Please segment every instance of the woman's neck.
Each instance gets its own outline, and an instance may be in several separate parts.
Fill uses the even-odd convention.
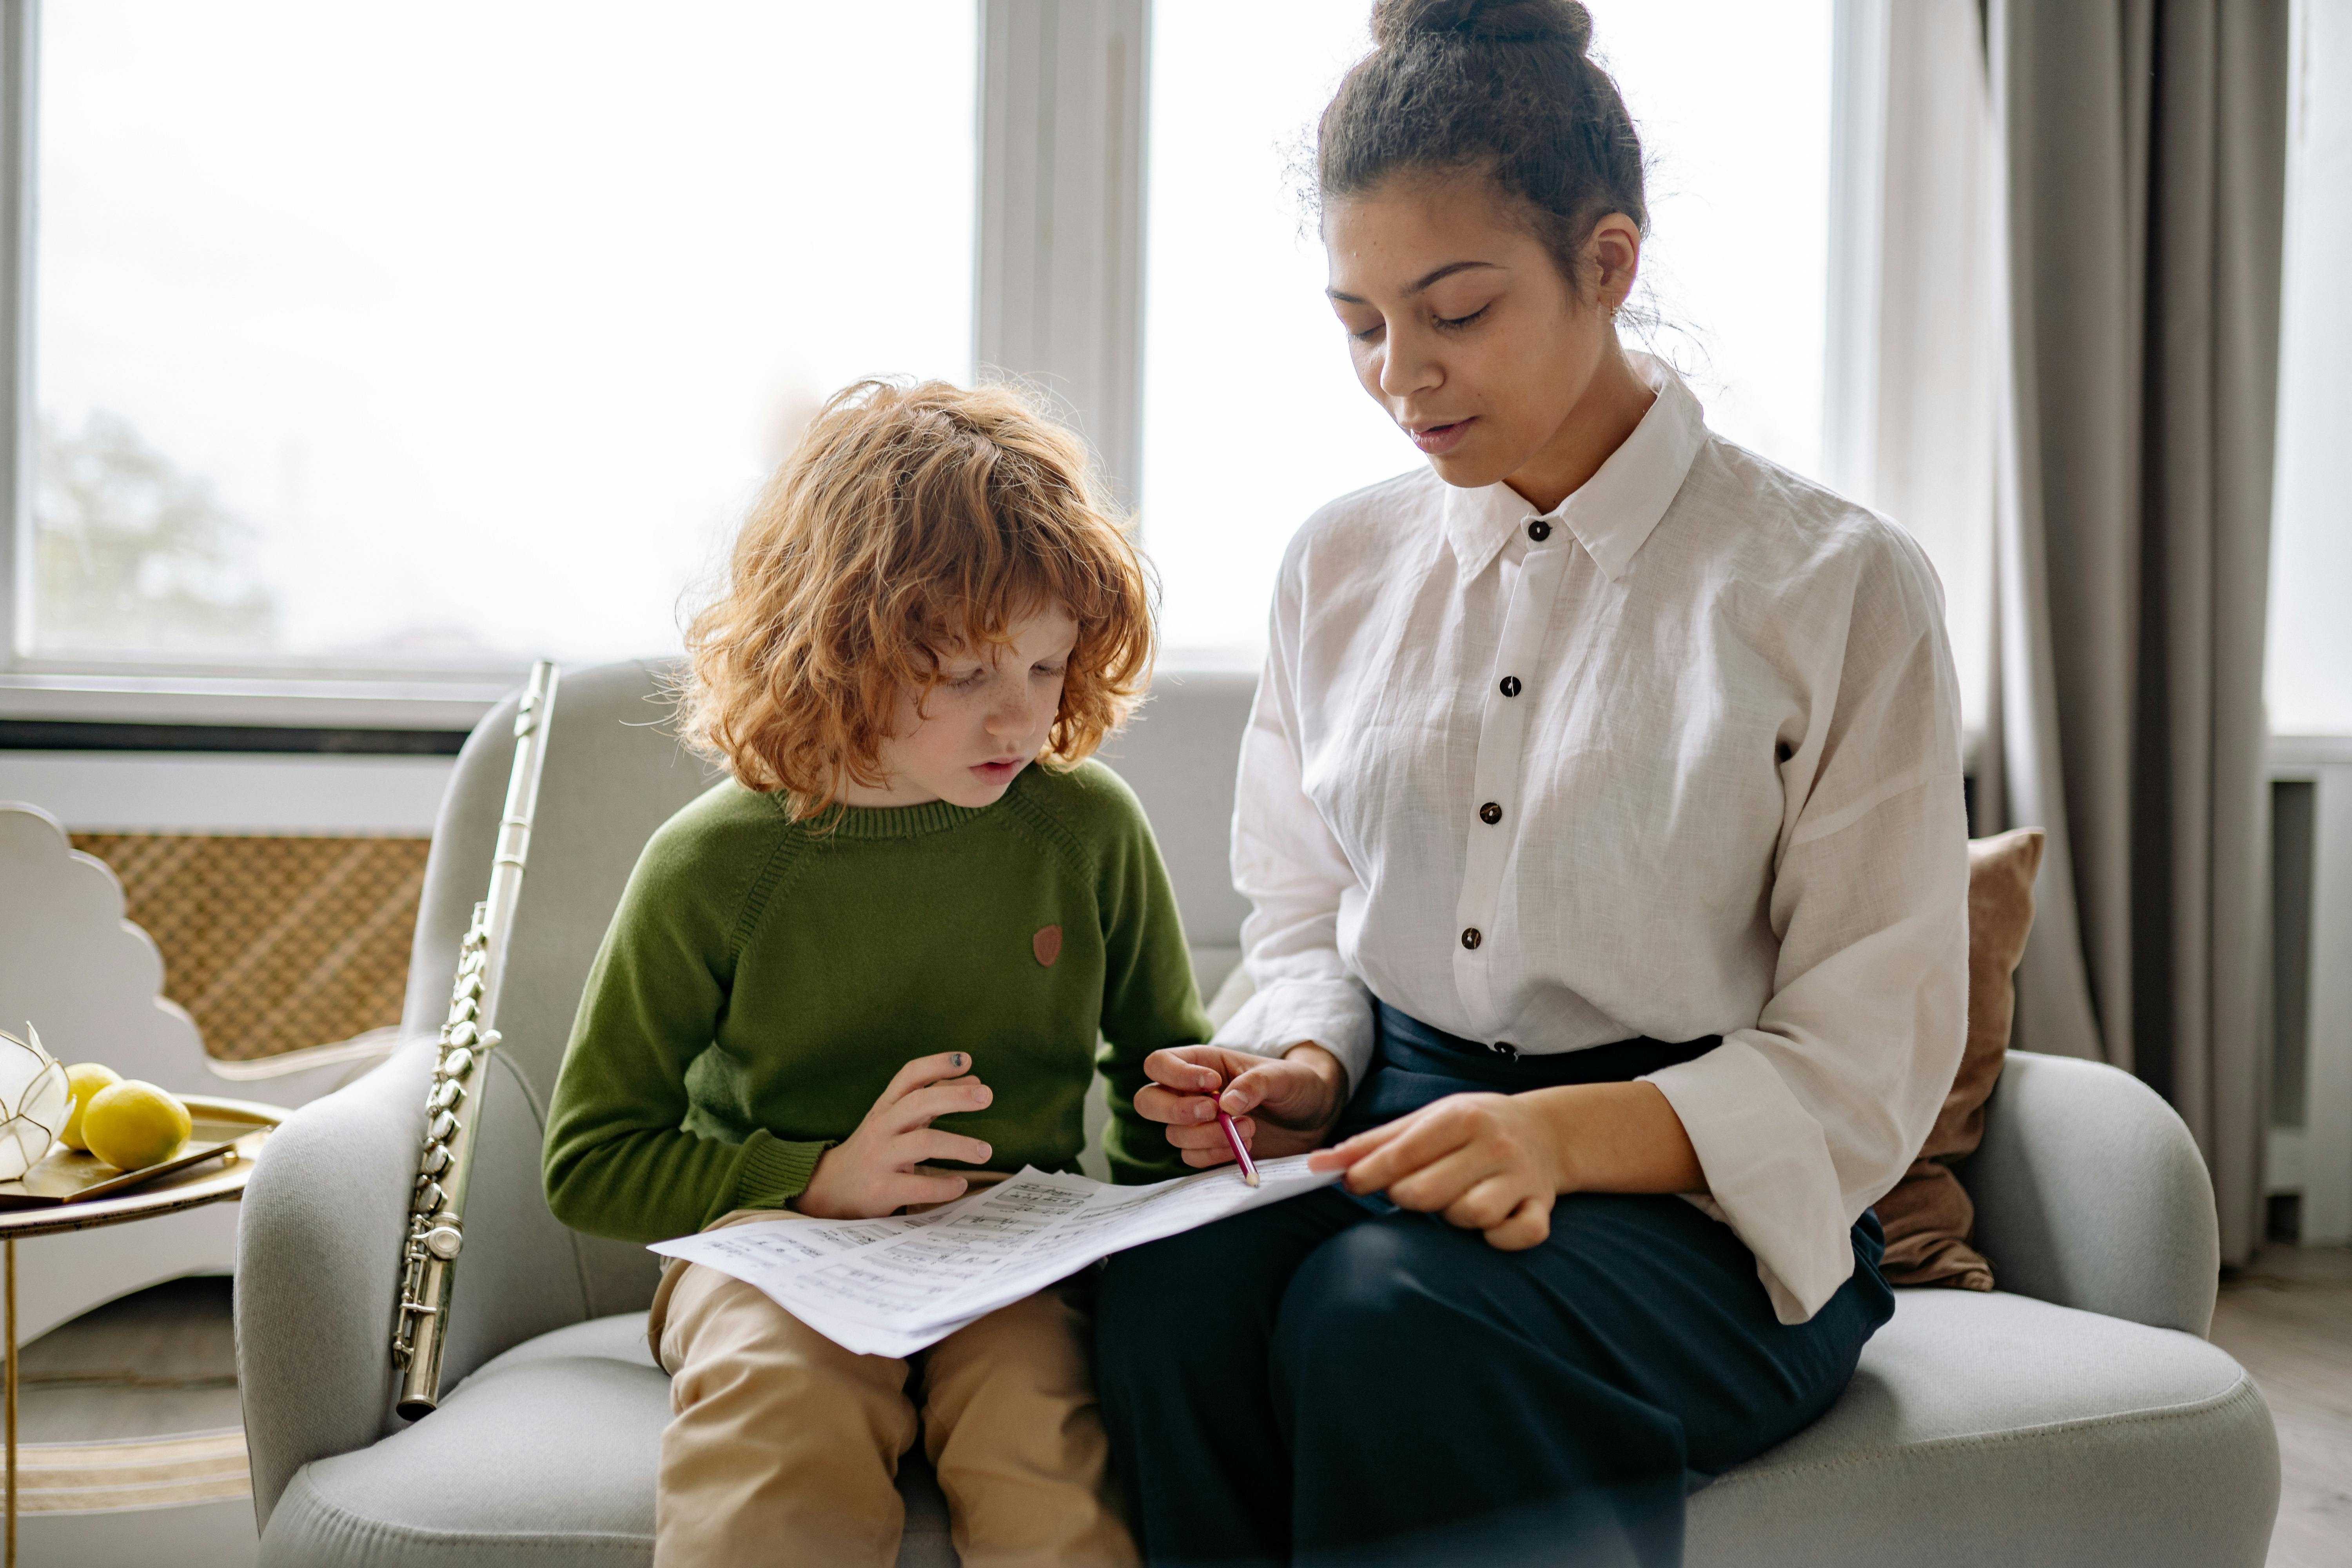
[[[1590,479],[1636,428],[1657,395],[1633,366],[1612,332],[1585,391],[1552,436],[1523,467],[1507,477],[1505,482],[1539,512],[1549,512]]]

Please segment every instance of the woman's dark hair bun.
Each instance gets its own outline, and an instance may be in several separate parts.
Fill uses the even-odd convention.
[[[1351,68],[1318,122],[1316,164],[1318,191],[1325,199],[1360,196],[1395,175],[1483,172],[1515,203],[1556,258],[1572,290],[1580,288],[1582,247],[1604,216],[1618,212],[1647,230],[1641,142],[1615,82],[1589,53],[1592,18],[1577,0],[1377,0],[1371,16],[1376,48]]]
[[[1445,37],[1496,43],[1559,42],[1582,54],[1591,39],[1591,20],[1586,6],[1574,0],[1376,0],[1370,26],[1376,44],[1382,48],[1396,48],[1419,37]]]

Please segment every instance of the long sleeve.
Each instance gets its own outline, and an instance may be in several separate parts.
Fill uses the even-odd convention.
[[[672,858],[667,836],[656,836],[633,874],[591,972],[551,1103],[543,1150],[543,1173],[551,1208],[566,1225],[595,1234],[646,1242],[691,1234],[734,1208],[779,1207],[804,1188],[826,1143],[784,1142],[758,1128],[739,1144],[688,1128],[688,1068],[709,1047],[727,1003],[741,896],[723,897]]]
[[[1851,1222],[1895,1183],[1925,1139],[1958,1063],[1966,1027],[1967,874],[1957,690],[1932,572],[1916,546],[1887,532],[1888,544],[1860,574],[1841,645],[1825,660],[1816,707],[1782,771],[1790,800],[1767,914],[1778,948],[1770,993],[1753,1026],[1728,1031],[1717,1050],[1654,1076],[1688,1131],[1709,1184],[1708,1207],[1751,1247],[1781,1321],[1805,1321],[1852,1273]]]
[[[1139,805],[1118,781],[1106,773],[1102,784],[1124,796],[1126,821],[1103,842],[1096,884],[1105,946],[1099,1066],[1108,1087],[1111,1119],[1106,1132],[1106,1154],[1116,1182],[1139,1184],[1191,1173],[1160,1124],[1146,1121],[1134,1107],[1134,1097],[1146,1081],[1142,1062],[1155,1050],[1206,1041],[1212,1030],[1200,1001],[1180,913],[1159,849]]]
[[[1301,627],[1297,552],[1285,568],[1273,611],[1268,656],[1241,751],[1232,845],[1234,885],[1254,906],[1241,931],[1244,965],[1255,992],[1216,1035],[1216,1045],[1274,1057],[1293,1045],[1312,1040],[1331,1051],[1346,1069],[1349,1085],[1360,1082],[1374,1048],[1370,992],[1349,971],[1339,948],[1339,926],[1344,896],[1360,888],[1355,871],[1303,786],[1295,687],[1296,653]]]

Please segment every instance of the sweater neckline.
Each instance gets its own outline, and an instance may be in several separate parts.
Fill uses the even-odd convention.
[[[854,840],[908,839],[952,829],[986,815],[995,806],[962,807],[942,800],[913,805],[888,807],[856,807],[839,804],[802,825],[817,837]]]

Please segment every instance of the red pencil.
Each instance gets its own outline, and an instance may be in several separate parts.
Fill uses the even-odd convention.
[[[1248,1152],[1238,1133],[1232,1117],[1220,1105],[1217,1109],[1217,1119],[1245,1184],[1254,1189],[1261,1185],[1260,1177]]]

